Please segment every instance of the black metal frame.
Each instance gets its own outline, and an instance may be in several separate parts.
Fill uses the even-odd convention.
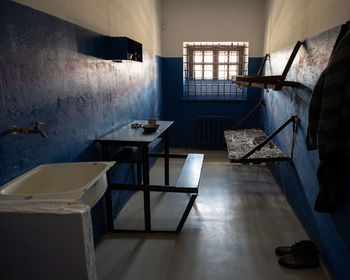
[[[148,232],[178,233],[181,231],[198,194],[198,188],[192,188],[169,186],[169,158],[186,158],[187,154],[179,154],[169,153],[169,136],[167,128],[165,131],[158,136],[158,138],[162,138],[164,146],[164,153],[152,153],[152,151],[160,142],[153,140],[158,142],[149,150],[150,143],[133,141],[132,143],[129,141],[98,140],[102,147],[102,154],[103,160],[111,160],[108,150],[108,146],[132,146],[141,148],[141,161],[136,161],[137,165],[137,184],[112,184],[110,171],[107,172],[107,176],[108,186],[105,197],[106,201],[107,215],[108,228],[110,232]],[[176,229],[173,231],[163,230],[165,231],[156,230],[152,230],[151,222],[150,199],[150,192],[164,192],[187,193],[192,194],[184,212]],[[145,230],[134,230],[124,229],[120,230],[114,229],[112,207],[112,190],[120,190],[143,191],[144,205],[144,214]],[[165,185],[150,185],[149,164],[149,157],[153,157],[164,158],[164,179]]]
[[[145,230],[140,230],[114,229],[112,224],[111,231],[116,232],[154,232],[175,233],[179,233],[182,229],[185,222],[196,199],[198,195],[198,188],[191,188],[171,186],[153,185],[140,185],[118,184],[111,184],[109,187],[110,190],[123,190],[142,191],[147,193],[154,192],[166,192],[181,193],[185,193],[192,194],[183,214],[179,222],[177,227],[175,231],[167,230],[157,230],[155,231],[151,229],[151,224],[149,228],[146,228],[147,224],[146,222],[145,226]],[[144,208],[148,207],[150,209],[149,205],[144,204]],[[149,219],[151,219],[151,216],[149,212]]]
[[[270,54],[266,54],[266,55],[261,66],[257,75],[253,76],[246,76],[240,75],[234,76],[232,82],[236,84],[240,87],[257,87],[266,89],[270,88],[277,91],[282,90],[283,87],[299,87],[301,83],[290,81],[285,81],[287,75],[292,64],[299,49],[302,44],[301,40],[297,42],[290,56],[282,74],[281,75],[265,76],[261,76],[262,74],[263,68]]]
[[[288,161],[293,159],[294,147],[296,136],[298,124],[298,118],[297,116],[293,116],[289,119],[263,141],[239,159],[231,159],[229,160],[233,163],[252,163],[259,164],[263,162],[287,161]],[[287,126],[291,123],[292,121],[293,123],[293,133],[291,146],[290,155],[289,157],[281,157],[261,158],[247,158],[249,157],[266,145],[279,133]],[[250,112],[247,117],[242,120],[239,124],[241,124],[248,119],[248,116],[250,116],[252,112]],[[261,100],[260,102],[253,110],[253,111],[257,109],[263,102]],[[238,125],[234,126],[238,128]]]
[[[229,65],[237,65],[237,70],[239,75],[247,75],[248,69],[248,51],[249,47],[247,42],[188,42],[183,44],[183,73],[184,79],[183,90],[184,88],[183,97],[185,99],[238,99],[247,99],[247,91],[238,87],[230,82],[229,72]],[[219,62],[218,55],[219,51],[238,51],[238,62],[230,62],[229,59],[224,63]],[[205,65],[212,65],[213,69],[213,76],[210,80],[203,77],[205,72],[204,68]],[[219,79],[219,65],[227,65],[226,79]],[[204,62],[204,51],[213,51],[213,61],[209,63]],[[201,51],[203,54],[203,61],[199,63],[195,62],[193,52],[196,51]],[[201,65],[202,78],[200,79],[195,77],[195,65]]]

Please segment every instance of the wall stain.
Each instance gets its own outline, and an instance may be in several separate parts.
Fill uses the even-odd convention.
[[[41,164],[48,163],[79,161],[93,161],[101,159],[100,151],[94,140],[103,134],[133,119],[145,119],[161,112],[161,78],[159,70],[160,59],[155,55],[144,51],[144,63],[117,63],[100,59],[103,44],[102,35],[88,30],[44,13],[7,0],[0,2],[0,50],[0,137],[0,186],[23,173]],[[9,134],[5,133],[13,124],[19,127],[32,127],[31,121],[42,121],[47,138],[43,139],[38,135]],[[123,196],[124,200],[118,200],[118,209],[128,197]],[[99,238],[102,234],[103,229],[98,229],[99,233]],[[124,180],[134,180],[131,175]],[[126,168],[120,172],[129,172]],[[105,211],[93,211],[100,214]]]

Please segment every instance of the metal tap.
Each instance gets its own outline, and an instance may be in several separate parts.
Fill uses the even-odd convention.
[[[42,122],[34,121],[31,123],[34,124],[34,129],[24,128],[17,128],[14,124],[10,129],[10,131],[13,133],[18,133],[16,132],[27,134],[39,134],[44,138],[46,138],[46,135],[44,131],[39,127],[43,125],[43,123]]]

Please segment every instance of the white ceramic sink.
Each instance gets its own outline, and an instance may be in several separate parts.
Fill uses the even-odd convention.
[[[75,163],[69,163],[47,164],[41,165],[29,171],[0,187],[0,202],[22,201],[28,203],[40,202],[47,203],[77,203],[86,204],[91,207],[95,205],[107,189],[107,182],[106,173],[116,162],[77,162]]]

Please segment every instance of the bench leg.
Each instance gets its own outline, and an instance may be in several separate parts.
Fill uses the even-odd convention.
[[[176,231],[177,233],[181,232],[183,226],[186,220],[193,205],[197,197],[197,193],[196,195],[191,195],[191,197],[189,203],[188,203],[181,219],[177,227]]]
[[[137,162],[137,184],[141,185],[142,183],[142,172],[141,170],[142,166],[140,162]]]

